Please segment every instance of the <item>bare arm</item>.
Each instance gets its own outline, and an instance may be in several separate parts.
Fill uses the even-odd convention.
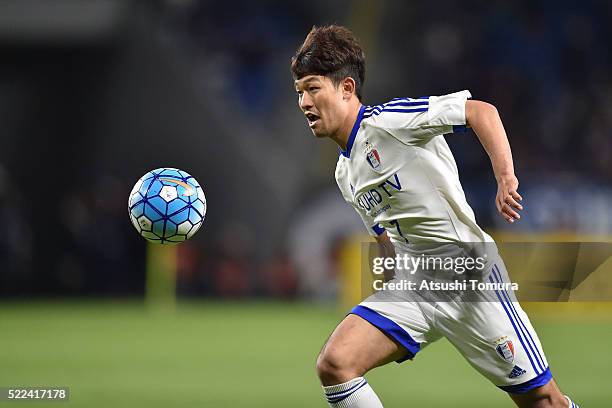
[[[496,180],[498,184],[498,190],[496,198],[496,207],[503,218],[508,222],[512,223],[521,218],[517,211],[523,210],[522,205],[518,202],[523,200],[517,191],[519,183],[514,173],[514,168],[510,146],[500,117],[495,107],[485,102],[474,100],[468,100],[465,107],[466,123],[473,129],[490,158]]]

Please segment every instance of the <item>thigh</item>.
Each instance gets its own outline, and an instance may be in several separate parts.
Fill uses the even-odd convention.
[[[364,373],[374,368],[405,357],[407,351],[403,346],[361,317],[350,313],[334,330],[321,351],[321,357],[335,361],[340,365],[353,367],[357,372]]]
[[[512,394],[523,394],[547,384],[552,378],[540,341],[528,317],[511,293],[506,290],[494,290],[481,293],[481,298],[468,302],[439,304],[440,317],[436,322],[437,327],[461,353],[469,363],[498,387]],[[494,265],[489,281],[508,282],[502,263],[500,266]]]
[[[435,335],[423,310],[417,303],[406,301],[380,301],[381,297],[378,293],[369,297],[363,302],[352,309],[350,313],[333,332],[323,349],[322,355],[333,356],[342,358],[342,362],[359,367],[365,372],[370,369],[387,363],[391,361],[401,362],[413,358],[424,346],[440,337]]]

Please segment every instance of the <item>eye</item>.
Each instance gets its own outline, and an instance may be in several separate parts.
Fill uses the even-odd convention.
[[[309,88],[309,92],[314,92],[320,89],[321,88],[316,86],[312,86],[310,87]]]

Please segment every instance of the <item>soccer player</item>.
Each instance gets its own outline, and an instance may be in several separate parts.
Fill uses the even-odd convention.
[[[362,89],[365,78],[365,58],[359,43],[346,27],[331,25],[312,29],[292,59],[291,68],[301,109],[313,134],[319,138],[329,137],[341,147],[335,176],[343,197],[360,215],[368,230],[387,254],[411,253],[413,243],[463,244],[494,241],[478,225],[462,190],[455,161],[443,135],[472,128],[490,157],[498,188],[495,203],[500,215],[510,224],[519,220],[522,207],[509,144],[496,108],[488,103],[472,100],[469,91],[418,98],[397,98],[381,105],[367,106],[362,104]],[[560,390],[553,379],[539,340],[527,316],[507,290],[494,290],[497,299],[471,302],[421,302],[405,299],[391,301],[377,292],[355,307],[334,330],[317,358],[317,371],[330,407],[382,407],[380,400],[363,376],[370,370],[393,361],[401,362],[412,358],[427,345],[445,335],[475,369],[508,394],[518,407],[577,407]],[[493,256],[485,266],[483,280],[495,283],[509,282],[502,260]]]

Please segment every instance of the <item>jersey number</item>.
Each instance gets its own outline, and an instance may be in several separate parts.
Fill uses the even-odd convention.
[[[402,233],[398,220],[393,220],[389,223],[395,226],[397,230],[399,235],[404,239],[406,243],[409,243],[409,241]]]

